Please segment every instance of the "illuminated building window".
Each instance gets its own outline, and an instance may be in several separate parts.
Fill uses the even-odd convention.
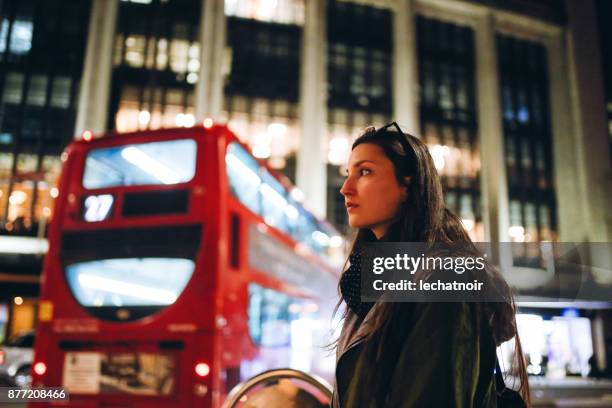
[[[26,104],[33,106],[44,106],[46,98],[46,92],[48,77],[44,75],[34,75],[30,79],[29,89],[28,91]]]
[[[250,146],[252,155],[260,159],[267,160],[269,165],[285,174],[290,180],[295,181],[295,156],[300,137],[300,129],[298,119],[298,107],[296,103],[292,103],[282,100],[272,100],[261,98],[250,98],[245,96],[235,95],[224,98],[225,107],[222,116],[222,121],[227,121],[229,128],[240,138],[242,142]]]
[[[191,126],[195,125],[194,108],[194,91],[200,69],[199,42],[197,41],[201,2],[196,0],[138,1],[120,2],[118,22],[113,55],[113,81],[110,104],[109,119],[109,127],[114,128],[121,132],[179,126]]]
[[[305,0],[252,0],[248,1],[238,0],[225,0],[225,14],[228,16],[257,20],[270,23],[277,23],[295,25],[304,25]]]
[[[479,241],[484,240],[484,229],[481,216],[479,174],[480,165],[479,152],[477,146],[477,125],[475,89],[474,32],[470,28],[438,20],[417,16],[418,62],[420,89],[420,117],[422,138],[428,146],[436,168],[441,177],[444,188],[446,205],[461,218],[472,239]]]
[[[547,55],[545,46],[532,42],[503,35],[497,35],[498,63],[500,72],[502,113],[508,186],[510,205],[510,239],[515,242],[531,242],[556,240],[556,205],[552,174],[552,161],[550,119],[550,111],[548,97]],[[519,255],[515,262],[526,264],[537,263],[538,254],[525,254]]]
[[[77,89],[82,73],[90,12],[91,0],[59,0],[29,1],[7,0],[0,3],[3,19],[0,23],[0,106],[0,211],[0,234],[35,235],[45,236],[48,221],[52,215],[54,198],[59,170],[59,153],[72,138],[76,117]]]
[[[56,108],[65,109],[69,108],[72,88],[72,79],[69,77],[55,77],[53,81],[51,97],[50,102],[51,106]]]
[[[121,132],[126,132],[149,129],[180,127],[189,127],[195,125],[193,91],[186,93],[184,89],[176,88],[169,89],[149,88],[140,89],[133,86],[125,86],[122,91],[118,112],[115,117],[115,128]]]
[[[24,74],[16,72],[8,72],[5,77],[4,91],[3,93],[2,102],[6,104],[20,104],[22,99],[24,76]]]
[[[336,1],[331,0],[328,4],[327,20],[328,34],[328,76],[329,98],[328,103],[329,107],[375,112],[392,113],[391,79],[392,75],[392,27],[391,10]]]
[[[12,24],[10,44],[9,49],[11,53],[18,55],[28,54],[32,46],[32,41],[33,25],[32,21],[14,20]],[[9,29],[10,22],[6,19],[3,19],[0,28],[0,53],[4,53],[6,49],[6,45]]]
[[[227,52],[229,72],[226,72],[224,105],[221,117],[243,142],[249,145],[254,156],[268,161],[270,166],[284,173],[290,180],[295,181],[295,154],[300,136],[298,117],[298,108],[300,73],[300,55],[302,28],[297,21],[289,19],[278,25],[274,19],[256,18],[257,13],[246,12],[250,8],[242,5],[249,2],[226,2],[227,26]],[[300,2],[281,1],[276,4],[282,9],[286,9],[286,4],[304,4]],[[265,6],[263,2],[250,2],[252,6]]]

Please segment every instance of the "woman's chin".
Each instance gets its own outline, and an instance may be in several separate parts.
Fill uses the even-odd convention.
[[[349,217],[348,222],[348,223],[351,228],[358,229],[368,228],[368,225],[370,224],[367,224],[353,217]]]

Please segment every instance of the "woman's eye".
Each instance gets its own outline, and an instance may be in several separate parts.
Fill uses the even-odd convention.
[[[361,169],[360,170],[360,175],[366,175],[371,173],[371,170],[369,169],[363,168]]]

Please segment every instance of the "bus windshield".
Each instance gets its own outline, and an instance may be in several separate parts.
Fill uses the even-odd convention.
[[[178,258],[152,258],[128,258],[95,260],[71,264],[66,267],[66,276],[70,288],[79,303],[85,307],[167,306],[174,303],[185,287],[194,270],[195,265],[193,260]]]
[[[111,187],[141,185],[177,184],[190,181],[195,176],[196,158],[196,141],[191,139],[175,140],[124,145],[113,147],[94,149],[87,154],[83,176],[83,186],[88,189],[106,188]]]

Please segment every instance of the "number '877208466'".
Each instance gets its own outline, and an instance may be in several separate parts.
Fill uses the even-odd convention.
[[[27,402],[60,401],[67,401],[69,397],[68,390],[61,388],[44,388],[22,389],[14,387],[0,387],[0,402]]]

